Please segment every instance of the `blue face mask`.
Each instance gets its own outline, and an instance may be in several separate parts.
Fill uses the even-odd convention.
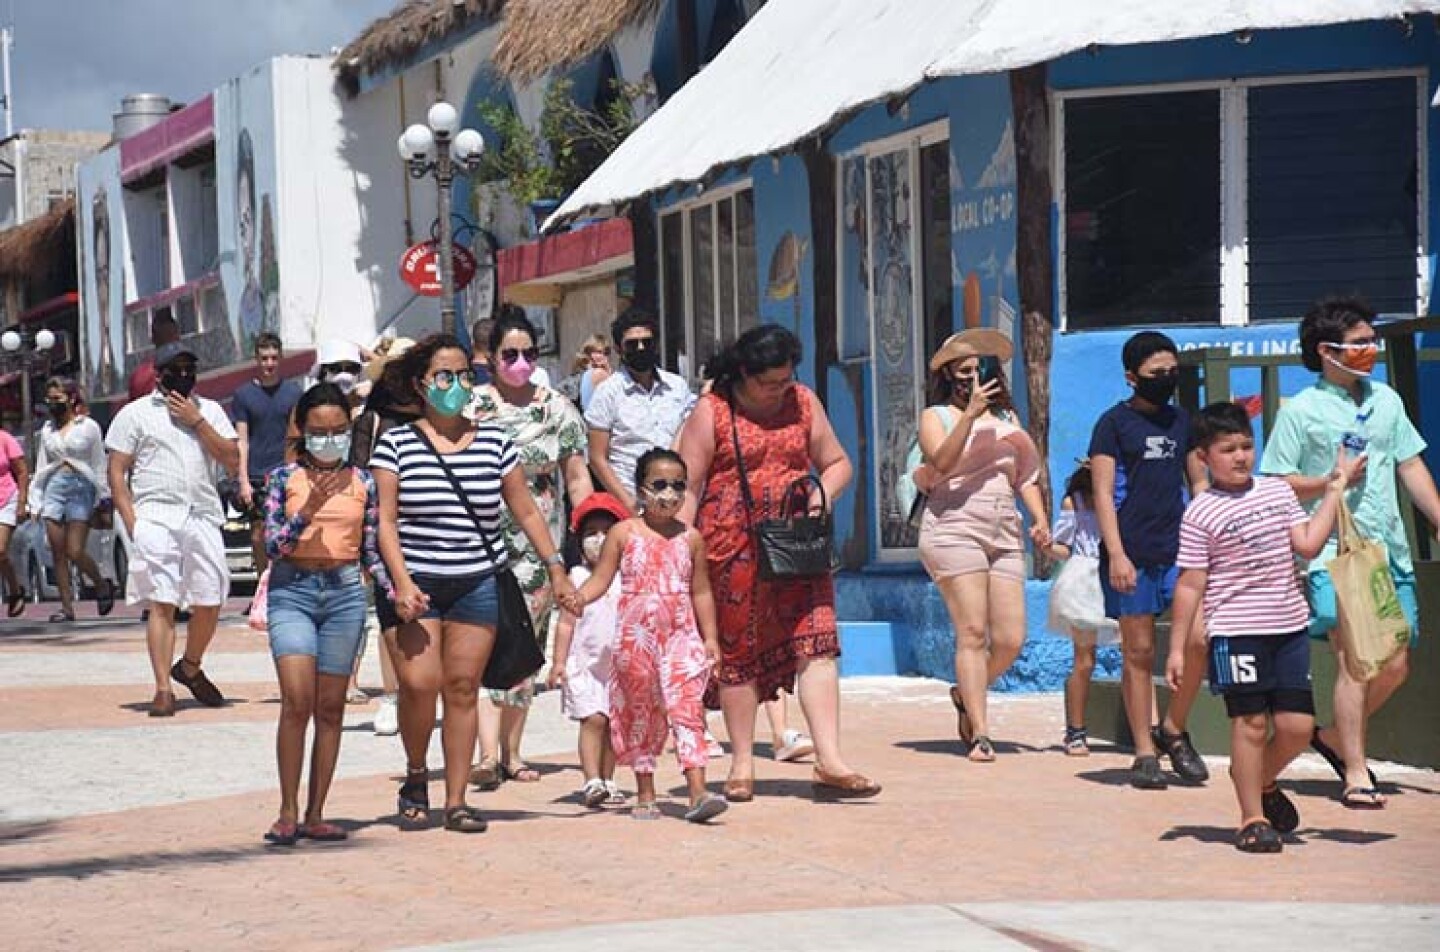
[[[307,434],[305,438],[306,452],[318,462],[328,464],[334,463],[347,457],[350,450],[351,436],[348,432],[339,434]]]
[[[453,417],[461,413],[470,400],[470,391],[455,381],[449,388],[442,389],[435,383],[430,384],[427,390],[426,399],[430,406],[443,416],[448,417]]]

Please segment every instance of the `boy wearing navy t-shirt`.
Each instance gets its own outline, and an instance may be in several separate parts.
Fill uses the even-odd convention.
[[[1154,689],[1155,620],[1170,606],[1177,574],[1175,566],[1187,479],[1193,492],[1204,490],[1204,466],[1191,451],[1190,416],[1171,403],[1178,380],[1178,349],[1167,335],[1145,330],[1129,338],[1121,352],[1126,381],[1135,392],[1101,416],[1094,428],[1089,449],[1094,490],[1094,506],[1102,537],[1099,572],[1107,616],[1118,621],[1123,652],[1122,695],[1137,754],[1131,768],[1131,785],[1143,789],[1162,789],[1167,785],[1159,766],[1157,749],[1169,755],[1174,772],[1189,783],[1208,780],[1208,771],[1184,728],[1200,685],[1204,662],[1203,649],[1186,666],[1186,677],[1172,697],[1164,722],[1156,727]],[[1188,642],[1178,629],[1171,638]]]

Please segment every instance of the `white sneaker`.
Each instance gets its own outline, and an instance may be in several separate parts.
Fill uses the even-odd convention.
[[[616,805],[620,805],[627,802],[627,797],[620,789],[614,780],[605,780],[603,783],[608,794],[607,803]]]
[[[725,756],[725,750],[718,740],[714,736],[707,728],[704,735],[706,744],[706,750],[708,758],[713,759],[720,758]]]
[[[585,783],[581,791],[582,801],[587,808],[598,808],[606,802],[609,796],[609,791],[605,782],[599,778],[592,778]]]
[[[387,694],[381,697],[380,702],[373,721],[375,736],[392,736],[397,734],[399,730],[398,717],[398,700],[396,695]]]
[[[790,762],[814,754],[814,744],[812,739],[799,730],[791,729],[783,732],[781,745],[774,750],[774,760],[779,761]]]

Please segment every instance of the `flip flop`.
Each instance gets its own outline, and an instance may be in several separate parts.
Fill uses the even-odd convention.
[[[483,792],[494,791],[500,787],[504,779],[501,767],[497,761],[489,758],[485,758],[473,767],[469,778],[471,783]]]
[[[631,809],[631,818],[640,821],[646,821],[657,820],[661,818],[662,814],[658,805],[655,801],[648,801],[646,802],[639,802]]]
[[[296,834],[298,838],[313,840],[319,842],[334,842],[346,840],[349,834],[344,828],[332,823],[323,821],[315,824],[303,824],[297,827]]]
[[[96,600],[98,615],[103,616],[109,615],[115,606],[115,585],[113,581],[105,578],[104,583],[103,594],[97,591]]]
[[[684,819],[689,822],[700,824],[705,823],[728,810],[728,803],[721,797],[711,794],[707,794],[697,803],[684,813]]]
[[[1337,751],[1321,739],[1320,728],[1316,727],[1313,731],[1310,744],[1311,748],[1325,760],[1343,783],[1346,779],[1346,767],[1343,759]],[[1374,772],[1367,767],[1367,773],[1372,788],[1378,787],[1379,782]]]
[[[962,693],[957,685],[950,688],[950,698],[957,712],[957,732],[961,740],[968,746],[973,743],[974,737],[973,727],[965,707]]]
[[[273,846],[292,847],[297,843],[299,827],[293,821],[277,820],[264,835],[264,841]]]
[[[522,762],[517,765],[500,764],[500,771],[505,780],[527,783],[538,782],[542,777],[537,770]]]
[[[22,589],[6,596],[5,600],[7,605],[7,616],[11,618],[19,617],[25,610],[28,594]]]
[[[1373,787],[1348,787],[1342,793],[1340,799],[1341,804],[1348,809],[1359,810],[1379,810],[1385,808],[1386,802],[1382,794]]]

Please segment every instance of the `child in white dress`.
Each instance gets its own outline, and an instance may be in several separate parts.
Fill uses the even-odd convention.
[[[616,760],[610,737],[610,683],[613,653],[617,638],[617,604],[621,587],[618,575],[606,594],[587,606],[579,619],[567,612],[561,614],[557,629],[555,650],[548,678],[549,687],[562,686],[562,713],[580,723],[578,748],[584,780],[581,795],[586,807],[597,808],[606,803],[625,803],[625,798],[614,781]],[[570,570],[570,579],[577,589],[590,578],[610,528],[630,515],[621,501],[607,493],[595,493],[585,499],[572,513],[571,530],[580,542],[581,562]]]
[[[1096,645],[1118,643],[1118,627],[1113,620],[1106,618],[1098,571],[1101,536],[1093,506],[1089,460],[1083,459],[1067,481],[1061,512],[1054,528],[1050,550],[1052,557],[1066,561],[1050,590],[1048,628],[1073,640],[1072,671],[1065,682],[1066,728],[1064,738],[1065,752],[1072,756],[1086,756],[1089,752],[1085,722],[1085,712],[1090,682],[1096,662]]]

